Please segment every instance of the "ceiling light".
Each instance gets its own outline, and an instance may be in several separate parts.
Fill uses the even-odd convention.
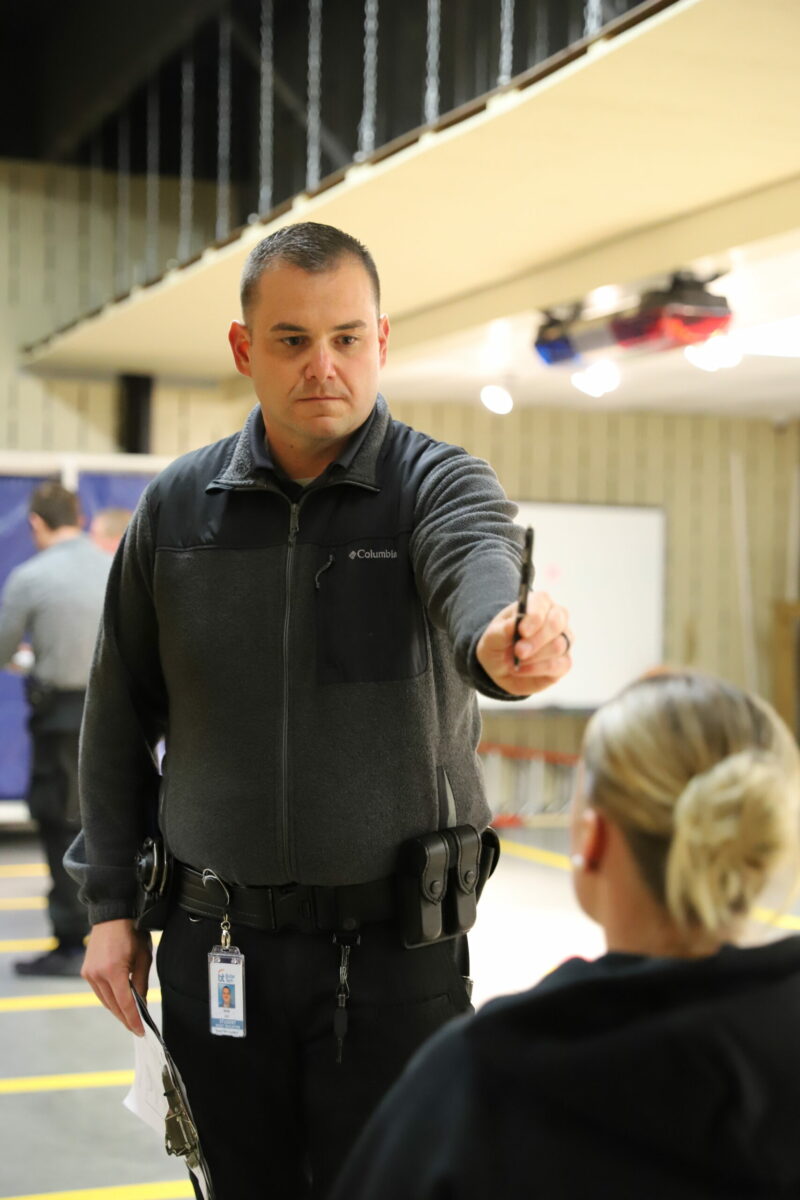
[[[737,335],[737,342],[746,355],[795,358],[800,357],[800,315],[742,330]]]
[[[627,297],[621,286],[613,284],[599,286],[589,292],[584,301],[582,308],[582,319],[587,320],[594,319],[614,313],[624,307]]]
[[[513,355],[512,327],[511,322],[505,319],[497,319],[490,322],[487,331],[485,340],[479,351],[479,359],[481,371],[486,374],[491,375],[496,373],[502,374],[508,370],[511,364]]]
[[[571,382],[580,391],[595,398],[599,398],[615,389],[619,386],[621,379],[620,373],[615,363],[608,360],[599,360],[583,370],[571,374]]]
[[[513,408],[513,399],[508,390],[498,385],[488,385],[481,388],[480,398],[485,407],[495,414],[503,415],[509,413]]]
[[[737,341],[729,335],[717,334],[702,343],[686,346],[684,350],[684,355],[691,364],[705,371],[714,372],[720,369],[733,368],[741,363],[743,356],[742,351]]]

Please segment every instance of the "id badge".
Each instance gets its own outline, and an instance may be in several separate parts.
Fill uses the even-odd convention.
[[[210,1016],[210,1030],[213,1035],[243,1038],[246,1034],[244,978],[244,956],[237,947],[217,945],[208,954]]]

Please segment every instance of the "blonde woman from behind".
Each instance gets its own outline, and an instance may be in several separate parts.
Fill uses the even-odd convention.
[[[372,1120],[345,1169],[332,1200],[529,1200],[570,1200],[588,1195],[613,1200],[775,1200],[800,1196],[800,938],[791,936],[743,948],[746,922],[766,887],[797,875],[800,796],[800,756],[794,739],[769,705],[723,681],[687,671],[662,671],[636,681],[593,715],[585,737],[571,832],[575,891],[585,912],[602,925],[609,951],[597,961],[569,960],[530,991],[491,1002],[475,1016],[446,1028],[421,1050]]]

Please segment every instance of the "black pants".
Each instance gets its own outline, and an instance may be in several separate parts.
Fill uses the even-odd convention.
[[[51,875],[52,884],[48,899],[49,916],[56,939],[63,945],[80,945],[89,930],[86,909],[78,899],[78,886],[67,874],[63,865],[63,857],[79,830],[78,781],[78,731],[47,732],[31,721],[32,759],[28,801],[31,816],[37,821],[40,837]]]
[[[395,930],[381,924],[366,927],[350,958],[349,1024],[341,1064],[337,1065],[333,1024],[340,952],[330,934],[270,933],[233,926],[232,938],[244,954],[247,1034],[243,1040],[210,1035],[207,954],[219,940],[219,922],[206,919],[196,921],[177,908],[171,913],[158,952],[165,1040],[184,1079],[218,1200],[296,1200],[326,1196],[344,1159],[374,1108],[417,1047],[452,1017],[472,1010],[463,976],[468,973],[466,937],[415,950],[403,950]]]

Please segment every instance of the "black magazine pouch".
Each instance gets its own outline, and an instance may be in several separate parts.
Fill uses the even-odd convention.
[[[399,905],[402,940],[406,949],[422,946],[441,940],[444,934],[443,915],[443,902],[447,886],[449,859],[448,841],[442,833],[432,832],[405,842],[400,849],[397,872]]]
[[[496,831],[490,826],[480,835],[474,826],[466,824],[423,835],[405,842],[400,849],[397,872],[401,930],[404,947],[412,948],[455,937],[468,932],[476,922],[478,900],[499,859],[500,843]]]
[[[480,899],[484,886],[496,868],[500,855],[500,840],[498,832],[490,825],[483,832],[481,836],[482,847],[480,854],[479,870],[477,886],[477,899]]]
[[[468,932],[475,923],[477,915],[477,890],[482,843],[480,834],[474,826],[468,824],[447,829],[443,832],[449,847],[449,871],[444,906],[444,934],[449,937]]]

